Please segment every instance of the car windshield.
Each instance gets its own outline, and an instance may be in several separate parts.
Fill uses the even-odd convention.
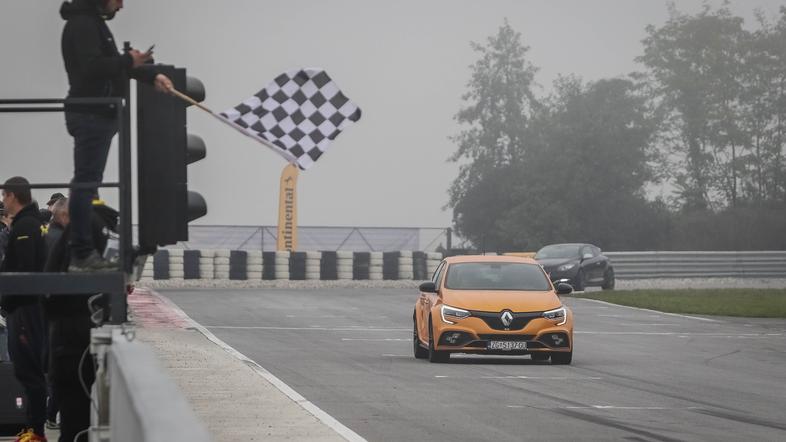
[[[560,244],[556,245],[551,245],[544,247],[537,252],[534,258],[537,259],[566,258],[578,258],[581,245],[575,244]]]
[[[540,266],[535,264],[508,262],[478,262],[474,263],[456,263],[449,266],[445,286],[450,289],[469,290],[511,290],[534,291],[545,291],[551,289],[548,279]]]

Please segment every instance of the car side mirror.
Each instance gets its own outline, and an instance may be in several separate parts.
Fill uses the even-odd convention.
[[[573,288],[570,284],[564,283],[558,283],[556,289],[556,294],[559,295],[568,295],[572,293],[573,292]]]
[[[419,289],[422,292],[432,293],[436,293],[437,289],[435,283],[431,281],[427,281],[420,284]]]

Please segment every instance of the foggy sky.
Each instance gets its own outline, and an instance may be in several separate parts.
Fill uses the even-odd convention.
[[[156,44],[156,61],[184,67],[206,85],[206,106],[222,112],[259,90],[281,72],[300,67],[324,67],[346,94],[363,109],[363,118],[343,132],[313,168],[300,174],[298,201],[300,226],[338,226],[449,227],[452,213],[444,209],[449,187],[459,167],[446,161],[456,148],[448,138],[463,129],[452,118],[462,106],[461,98],[478,55],[470,49],[470,41],[485,43],[507,19],[531,49],[527,58],[540,69],[536,77],[542,97],[558,74],[576,74],[587,80],[625,75],[640,68],[633,59],[641,53],[646,24],[662,24],[667,18],[666,2],[658,0],[549,1],[413,0],[309,0],[287,1],[129,0],[110,24],[118,44],[127,40],[140,49]],[[190,131],[200,135],[207,144],[207,158],[189,167],[189,188],[199,192],[207,199],[209,214],[194,224],[275,225],[277,216],[279,175],[286,162],[275,153],[194,109],[189,110]],[[59,16],[59,0],[3,0],[0,4],[0,98],[62,98],[67,92],[67,82],[60,53],[60,34],[64,23]],[[65,131],[62,114],[0,114],[0,180],[19,174],[37,182],[69,181],[72,173],[72,141]],[[774,17],[783,0],[734,0],[730,7],[752,27],[755,7]],[[104,180],[117,180],[116,151],[113,147]],[[679,0],[677,9],[691,13],[700,10],[701,0]],[[51,191],[35,191],[34,196],[45,203]],[[117,201],[113,190],[101,194],[113,205]]]

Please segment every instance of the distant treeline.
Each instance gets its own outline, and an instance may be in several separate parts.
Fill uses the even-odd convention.
[[[464,98],[466,105],[454,117],[466,128],[453,138],[458,148],[452,158],[461,168],[449,192],[455,230],[473,246],[502,250],[532,250],[553,242],[592,242],[607,250],[786,250],[786,6],[775,23],[759,14],[754,30],[743,28],[743,20],[725,7],[714,9],[708,5],[696,15],[682,14],[672,4],[668,21],[660,27],[647,26],[642,53],[637,59],[644,69],[629,76],[586,82],[576,76],[559,77],[548,97],[536,97],[533,91],[536,68],[527,59],[528,47],[506,21],[485,44],[471,43],[480,56],[474,65]],[[646,189],[668,189],[663,195],[651,196]]]

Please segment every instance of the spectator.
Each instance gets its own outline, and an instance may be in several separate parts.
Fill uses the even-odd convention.
[[[45,378],[45,364],[48,347],[46,328],[40,295],[28,294],[24,295],[0,295],[0,308],[6,317],[9,353],[14,369],[15,375],[24,388],[28,399],[27,408],[27,424],[30,428],[20,435],[19,439],[28,442],[46,441],[44,430],[46,415],[47,386]],[[13,217],[9,232],[4,261],[0,267],[0,272],[42,272],[45,261],[45,245],[42,233],[43,227],[37,207],[33,202],[28,181],[21,177],[14,177],[7,180],[2,191],[2,201],[9,215]]]
[[[60,442],[87,441],[87,435],[85,431],[90,425],[90,397],[83,391],[82,382],[89,389],[95,379],[93,360],[88,354],[90,342],[90,331],[93,326],[87,300],[94,294],[55,295],[46,300],[46,310],[50,328],[50,363],[49,372],[52,383],[53,396],[58,398],[60,409]],[[102,252],[108,243],[108,230],[117,231],[117,212],[103,205],[94,205],[91,228],[93,242]],[[47,261],[45,270],[49,272],[62,272],[68,270],[71,250],[68,245],[72,227],[66,223],[63,235],[54,246]],[[55,217],[59,212],[55,209]]]
[[[50,256],[54,247],[62,237],[64,230],[69,224],[68,201],[61,193],[52,194],[52,196],[47,204],[52,214],[52,218],[47,229],[45,237],[45,241],[47,248],[47,255]],[[59,399],[53,386],[53,382],[51,376],[51,371],[48,371],[47,379],[49,396],[47,403],[47,412],[46,429],[59,429],[57,417],[59,410]],[[52,354],[50,351],[50,359]]]
[[[50,200],[51,204],[49,207],[52,213],[52,218],[47,229],[47,233],[45,236],[45,240],[47,247],[47,253],[50,253],[54,245],[60,238],[65,228],[70,222],[68,207],[68,198],[62,197],[53,202]]]
[[[167,92],[173,89],[170,79],[164,75],[156,73],[147,63],[152,61],[152,52],[141,52],[135,49],[120,54],[106,21],[111,20],[123,4],[123,0],[74,0],[62,4],[60,14],[66,22],[62,35],[61,48],[70,87],[67,98],[92,97],[123,97],[126,93],[126,82],[129,77],[152,84],[161,92]],[[66,126],[69,133],[74,139],[74,172],[73,183],[101,183],[111,142],[118,129],[114,110],[106,106],[80,105],[66,102],[65,108]],[[106,261],[97,253],[90,234],[91,201],[97,194],[97,187],[87,188],[71,188],[70,213],[73,231],[71,237],[72,258],[69,271],[99,271],[111,269],[114,265]]]
[[[3,261],[11,222],[11,218],[6,213],[4,204],[0,201],[0,267]]]

